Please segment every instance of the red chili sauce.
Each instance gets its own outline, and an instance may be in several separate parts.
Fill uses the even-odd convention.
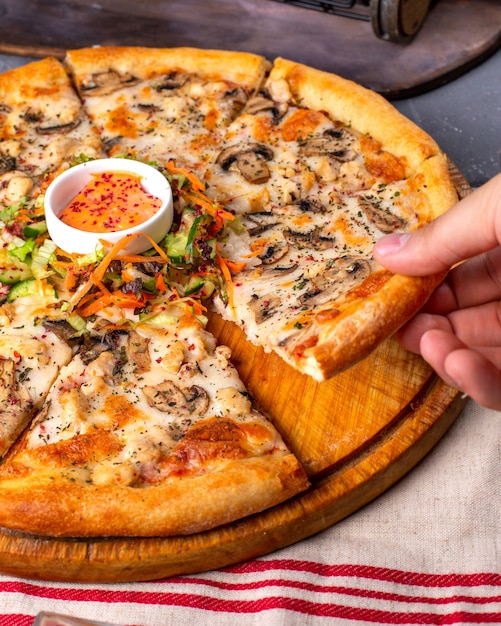
[[[141,177],[127,172],[113,172],[94,174],[92,179],[58,215],[59,219],[71,227],[84,231],[102,233],[126,230],[144,222],[154,215],[161,206],[161,200],[145,191],[141,185]]]

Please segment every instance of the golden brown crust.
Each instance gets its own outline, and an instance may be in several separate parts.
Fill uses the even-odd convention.
[[[320,382],[331,378],[367,356],[383,341],[393,334],[418,310],[424,305],[433,290],[445,276],[439,275],[419,278],[394,275],[380,288],[373,293],[342,303],[330,317],[325,316],[325,321],[316,321],[307,335],[294,346],[294,351],[283,356],[299,369]]]
[[[75,98],[77,97],[72,88],[67,74],[59,61],[54,58],[50,57],[39,61],[34,62],[6,71],[0,75],[0,101],[17,102],[24,104],[31,101],[36,107],[37,99],[41,95],[54,96],[69,95]]]
[[[352,125],[360,132],[371,136],[382,144],[383,148],[398,157],[404,157],[407,163],[406,176],[412,175],[423,161],[440,152],[438,145],[428,134],[399,112],[382,96],[342,77],[281,58],[276,58],[269,78],[275,80],[286,79],[293,96],[301,106],[315,110],[324,110],[334,119],[341,121],[348,127]]]
[[[260,84],[269,66],[269,62],[264,57],[249,53],[218,50],[205,50],[187,47],[171,48],[122,47],[99,47],[69,51],[65,59],[66,65],[72,73],[76,68],[75,83],[80,90],[84,76],[113,70],[121,74],[129,73],[136,77],[143,79],[170,72],[176,69],[210,78],[229,80],[253,90]]]
[[[222,464],[219,469],[205,474],[182,477],[177,476],[154,486],[141,488],[88,484],[71,476],[70,469],[39,469],[31,475],[0,480],[0,526],[41,535],[66,537],[95,536],[164,536],[196,533],[240,519],[286,500],[308,487],[304,472],[292,454],[279,451],[262,457],[241,459]]]

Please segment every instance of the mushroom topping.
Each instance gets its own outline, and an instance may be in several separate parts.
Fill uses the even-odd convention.
[[[123,87],[127,87],[132,86],[138,83],[139,79],[127,73],[121,74],[111,69],[110,70],[94,74],[87,79],[82,81],[80,88],[84,95],[95,96],[100,96],[107,95]]]
[[[4,155],[0,155],[0,175],[15,169],[16,165],[16,162],[14,158]]]
[[[230,100],[232,104],[233,108],[233,116],[239,113],[246,103],[248,99],[248,95],[244,88],[237,86],[233,89],[229,90],[224,93],[224,98]]]
[[[197,385],[180,389],[171,380],[166,380],[158,385],[143,387],[143,392],[150,406],[164,412],[173,413],[180,417],[195,416],[203,416],[208,410],[210,401],[209,396],[203,388]]]
[[[339,259],[336,265],[317,275],[311,279],[309,288],[300,296],[299,301],[303,304],[309,306],[315,306],[322,305],[339,297],[340,295],[349,291],[368,277],[371,272],[371,267],[368,260],[346,256]]]
[[[305,156],[329,155],[339,161],[344,162],[351,161],[355,159],[357,155],[351,148],[356,139],[354,135],[346,129],[340,128],[326,129],[321,136],[313,137],[301,143],[300,148],[300,152]]]
[[[265,161],[272,160],[274,153],[270,147],[259,143],[240,143],[224,149],[217,158],[216,162],[223,170],[230,171],[237,171],[249,182],[257,184],[266,182],[270,177],[270,173]]]
[[[374,198],[372,202],[372,198],[366,196],[358,198],[358,203],[369,221],[371,223],[379,230],[384,233],[390,233],[398,229],[403,229],[407,223],[404,218],[394,214],[390,211],[382,207],[380,199]]]
[[[181,88],[188,80],[188,75],[177,71],[173,71],[163,76],[155,82],[155,88],[157,91],[170,90]]]
[[[326,208],[317,200],[312,198],[305,198],[300,200],[299,207],[302,212],[310,212],[316,214],[322,214],[326,212]]]
[[[271,294],[265,294],[263,297],[253,293],[253,297],[249,300],[248,305],[254,315],[257,325],[261,324],[276,313],[278,307],[280,306],[281,300],[278,296]]]
[[[42,322],[43,326],[46,330],[51,332],[58,337],[58,338],[66,343],[68,343],[75,338],[76,330],[65,320],[59,320],[44,319]]]
[[[151,368],[151,360],[149,350],[149,339],[141,335],[135,331],[131,331],[128,335],[126,346],[126,351],[127,357],[132,366],[135,373],[143,373],[149,371]]]
[[[40,135],[52,135],[60,133],[65,134],[70,132],[80,125],[82,119],[77,118],[72,121],[64,124],[57,125],[45,125],[41,122],[36,128],[36,132]]]
[[[262,92],[249,100],[243,112],[253,115],[265,111],[271,112],[273,122],[276,123],[288,112],[288,102],[275,102],[267,93]]]
[[[269,240],[271,241],[265,243],[263,252],[258,255],[258,257],[264,265],[271,265],[277,262],[285,256],[289,252],[289,247],[286,241],[273,241]]]
[[[284,235],[288,243],[297,247],[298,248],[310,248],[316,250],[325,250],[331,248],[334,242],[334,238],[331,238],[322,236],[322,231],[319,227],[315,227],[307,232],[300,232],[289,230],[284,230]]]

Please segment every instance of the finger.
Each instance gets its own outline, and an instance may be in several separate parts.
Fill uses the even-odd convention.
[[[501,371],[482,354],[473,350],[460,349],[449,353],[444,362],[444,368],[449,378],[455,382],[454,386],[462,391],[481,405],[490,409],[501,410]]]
[[[448,385],[462,391],[483,406],[497,410],[501,410],[501,371],[484,354],[468,348],[455,336],[445,331],[439,330],[431,330],[423,335],[420,348],[422,356]]]
[[[498,301],[481,306],[468,309],[454,311],[446,316],[423,312],[418,314],[403,326],[397,333],[397,339],[407,350],[420,354],[421,337],[430,330],[440,330],[448,332],[456,336],[465,345],[479,349],[487,348],[498,349],[501,353],[501,305]]]
[[[421,340],[424,334],[431,330],[441,330],[445,332],[453,333],[452,327],[447,318],[441,315],[435,315],[424,313],[420,313],[413,318],[398,331],[396,337],[400,344],[406,349],[417,354],[421,354]]]
[[[378,241],[374,250],[376,260],[393,272],[410,275],[428,275],[444,271],[461,261],[492,249],[501,243],[501,175],[498,175],[461,201],[448,211],[421,229],[412,234],[391,234]]]
[[[451,270],[447,278],[446,283],[450,289],[457,303],[457,308],[467,308],[495,300],[499,300],[501,296],[501,245],[491,251],[473,258]],[[451,305],[453,301],[444,290],[440,295],[443,299],[443,307]]]

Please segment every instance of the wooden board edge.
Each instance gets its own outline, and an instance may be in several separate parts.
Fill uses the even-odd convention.
[[[340,468],[317,483],[307,492],[265,512],[207,532],[185,537],[157,538],[113,538],[98,540],[63,540],[31,537],[8,532],[0,533],[0,572],[24,578],[63,582],[104,583],[137,582],[203,572],[229,566],[285,548],[327,529],[375,499],[407,474],[438,442],[454,422],[467,400],[458,392],[446,386],[440,379],[436,378],[427,400],[408,412],[387,441],[351,461],[349,467]]]

